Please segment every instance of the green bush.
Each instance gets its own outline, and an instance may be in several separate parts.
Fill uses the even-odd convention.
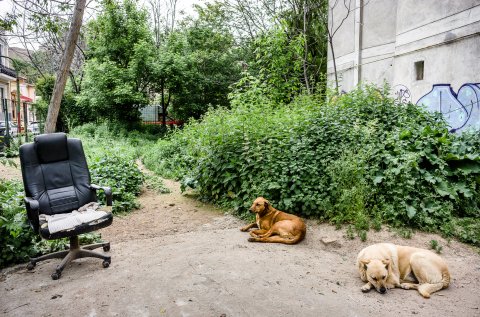
[[[326,102],[319,96],[301,96],[288,105],[277,105],[252,87],[232,98],[232,109],[218,109],[209,111],[201,121],[190,122],[185,128],[170,135],[168,139],[159,141],[144,154],[144,162],[149,168],[165,176],[181,179],[184,186],[196,187],[203,199],[232,208],[240,214],[245,213],[252,200],[261,195],[271,200],[278,208],[304,216],[329,220],[337,224],[350,223],[362,238],[368,227],[379,229],[379,221],[398,227],[410,227],[430,231],[439,231],[478,245],[478,237],[473,231],[479,220],[466,227],[453,220],[468,217],[479,219],[480,159],[479,134],[464,133],[460,136],[448,133],[447,125],[440,117],[412,104],[396,104],[388,95],[388,90],[374,87],[363,87],[345,95],[335,96]]]
[[[71,136],[81,138],[87,156],[93,183],[112,187],[113,193],[113,212],[127,212],[138,207],[137,197],[143,182],[143,175],[136,164],[136,160],[140,154],[142,145],[147,146],[152,143],[139,132],[130,133],[117,124],[104,123],[99,125],[87,124],[73,130]],[[39,236],[35,234],[28,224],[23,200],[24,194],[21,182],[0,180],[0,268],[12,264],[26,261],[29,257],[65,249],[68,245],[68,239],[50,240],[41,240]],[[81,243],[86,244],[99,241],[101,236],[97,233],[90,233],[79,236]],[[166,190],[161,180],[153,176],[149,184],[161,193]],[[11,160],[0,158],[0,164],[14,164]],[[106,197],[100,190],[99,201],[104,202]]]
[[[136,197],[140,192],[141,186],[143,182],[143,175],[134,161],[124,156],[107,156],[98,157],[91,157],[89,161],[89,166],[91,174],[92,183],[111,187],[113,194],[113,207],[112,211],[115,213],[120,212],[127,212],[139,207]],[[99,200],[104,202],[105,197],[103,192],[99,192]]]
[[[0,269],[9,265],[27,261],[31,257],[66,249],[68,245],[68,239],[48,240],[42,240],[39,235],[35,233],[28,223],[25,206],[23,202],[24,192],[22,183],[18,181],[8,181],[0,180]],[[96,233],[88,233],[79,236],[81,243],[86,244],[100,241],[100,234]]]
[[[39,241],[38,237],[30,227],[26,219],[26,212],[23,201],[23,187],[21,183],[17,181],[0,181],[0,268],[5,267],[10,264],[14,263],[23,262],[36,253],[33,246]]]
[[[136,160],[142,151],[141,149],[142,145],[146,146],[152,142],[147,140],[138,132],[131,133],[118,123],[111,123],[105,122],[100,124],[89,123],[74,129],[70,136],[81,138],[85,150],[93,183],[98,185],[111,187],[113,192],[113,212],[128,212],[139,207],[136,197],[139,195],[143,181],[143,175],[136,163]],[[104,202],[105,197],[103,192],[99,192],[99,200]]]

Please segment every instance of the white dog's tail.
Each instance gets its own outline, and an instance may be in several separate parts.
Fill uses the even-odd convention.
[[[448,270],[443,270],[442,273],[442,281],[443,287],[441,288],[447,288],[449,286],[450,282],[450,275]]]

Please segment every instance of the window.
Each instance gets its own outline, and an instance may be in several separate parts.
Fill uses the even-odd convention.
[[[424,78],[424,61],[418,61],[414,63],[416,78],[416,80],[423,80]]]

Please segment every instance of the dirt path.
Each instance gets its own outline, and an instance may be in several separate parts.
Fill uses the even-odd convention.
[[[247,242],[248,235],[237,230],[244,222],[180,193],[177,182],[166,181],[172,193],[159,195],[147,190],[140,197],[142,208],[128,215],[115,218],[112,226],[101,230],[103,238],[111,242],[112,265],[107,269],[103,269],[99,260],[90,258],[77,260],[66,268],[60,280],[54,281],[49,278],[58,260],[50,260],[38,264],[34,271],[28,272],[22,265],[4,270],[0,276],[0,315],[11,316],[375,316],[480,316],[480,256],[477,249],[454,241],[449,243],[437,235],[418,233],[406,240],[387,230],[369,233],[367,242],[346,239],[344,230],[336,230],[331,226],[308,221],[307,237],[302,243],[292,246],[273,244],[255,244]],[[433,238],[443,246],[443,255],[449,265],[453,281],[449,288],[434,294],[431,299],[425,300],[415,291],[393,290],[384,295],[374,292],[365,294],[360,291],[362,284],[354,266],[355,258],[359,250],[368,244],[385,241],[426,248]],[[18,171],[0,166],[0,176],[19,177]],[[327,245],[320,241],[325,237],[335,241]]]

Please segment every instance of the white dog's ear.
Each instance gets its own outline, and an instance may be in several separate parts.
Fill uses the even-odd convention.
[[[382,260],[382,262],[385,266],[385,267],[387,270],[390,264],[390,260],[389,259],[386,259]]]
[[[363,259],[359,261],[362,263],[364,270],[367,270],[367,266],[370,262],[372,260],[368,259]]]

